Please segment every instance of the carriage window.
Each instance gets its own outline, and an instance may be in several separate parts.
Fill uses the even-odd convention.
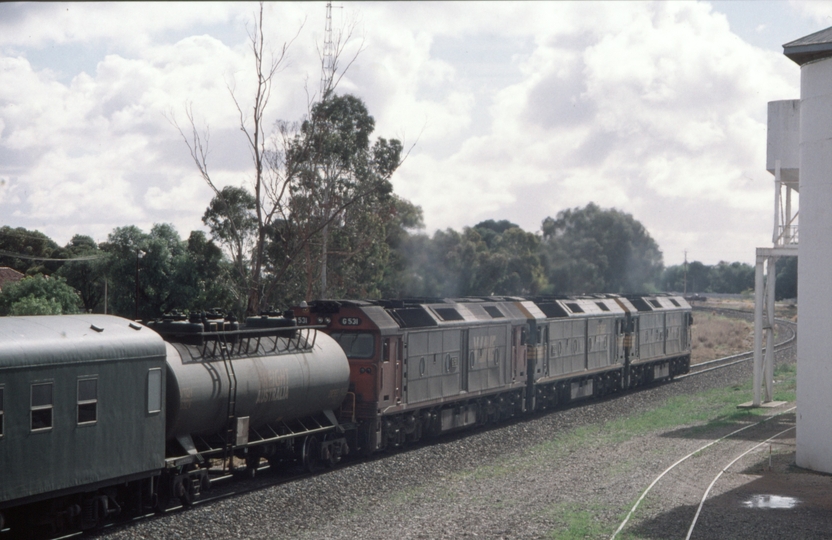
[[[4,437],[3,436],[4,430],[3,431],[4,425],[4,388],[0,385],[0,438]]]
[[[97,379],[82,379],[78,381],[78,390],[77,421],[79,425],[84,424],[94,424],[97,420]]]
[[[31,387],[31,431],[43,431],[52,429],[53,389],[53,383],[44,383],[42,384],[33,384]]]
[[[372,334],[368,333],[350,333],[334,332],[330,336],[337,341],[344,351],[348,358],[368,359],[373,357],[374,353],[374,338]]]
[[[162,404],[162,373],[161,368],[153,368],[148,371],[147,404],[147,413],[157,413],[161,412]]]

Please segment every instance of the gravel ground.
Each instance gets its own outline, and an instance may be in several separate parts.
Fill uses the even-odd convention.
[[[749,381],[751,370],[749,363],[642,390],[613,399],[588,403],[461,436],[441,438],[435,443],[350,464],[321,475],[275,485],[101,533],[105,538],[176,538],[421,539],[454,538],[523,539],[534,538],[608,538],[653,478],[677,460],[714,438],[738,428],[735,424],[703,429],[694,425],[651,431],[633,438],[596,436],[607,421],[653,410],[674,395],[697,393],[715,387],[724,387]],[[684,538],[704,490],[719,470],[750,446],[789,426],[786,415],[701,453],[657,484],[619,538]],[[750,538],[746,509],[739,502],[726,505],[720,501],[739,499],[742,474],[726,475],[716,488],[701,517],[694,538]],[[738,471],[752,471],[761,458],[758,452],[733,467]],[[772,530],[768,524],[752,535],[758,538],[780,538],[765,533]],[[779,451],[777,463],[788,470],[788,451]],[[793,361],[793,350],[779,354],[779,362]]]

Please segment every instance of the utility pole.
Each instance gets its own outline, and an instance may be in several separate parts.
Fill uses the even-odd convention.
[[[686,295],[687,291],[687,250],[685,250],[684,253],[684,289],[683,294]]]

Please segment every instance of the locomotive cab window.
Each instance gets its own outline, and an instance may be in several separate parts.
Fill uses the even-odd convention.
[[[31,407],[30,411],[31,427],[31,431],[47,431],[52,429],[53,425],[53,383],[42,383],[40,384],[32,384],[31,389]]]
[[[77,424],[82,425],[96,424],[97,420],[97,379],[94,378],[78,379],[77,400]]]
[[[369,359],[373,357],[374,353],[374,339],[373,335],[369,333],[339,332],[332,332],[331,337],[337,341],[344,351],[348,358],[357,359]]]

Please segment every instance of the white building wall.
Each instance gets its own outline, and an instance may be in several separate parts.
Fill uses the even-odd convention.
[[[799,291],[797,398],[797,466],[832,474],[832,57],[806,64],[801,67],[800,142],[800,226],[798,278]]]

